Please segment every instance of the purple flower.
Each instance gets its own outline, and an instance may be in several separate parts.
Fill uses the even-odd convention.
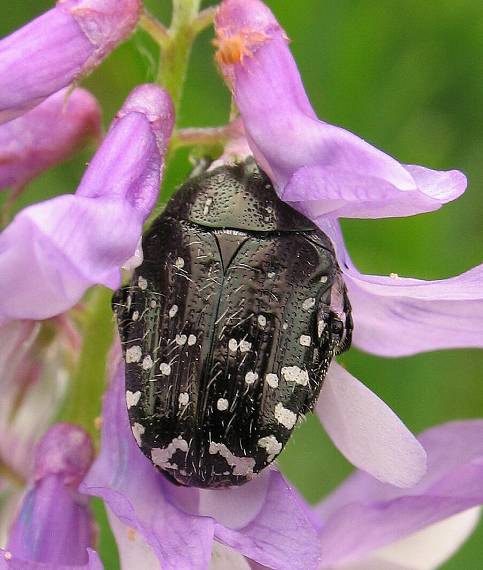
[[[216,18],[218,51],[217,60],[231,88],[242,118],[251,150],[258,162],[269,174],[280,197],[313,220],[333,240],[348,289],[354,316],[354,344],[366,351],[386,356],[401,356],[435,349],[483,346],[483,265],[451,279],[436,281],[362,275],[353,265],[346,251],[337,217],[373,218],[411,215],[434,210],[461,195],[466,187],[465,176],[457,171],[440,172],[413,165],[403,165],[351,133],[318,120],[307,98],[295,63],[289,50],[285,34],[268,8],[258,0],[223,0]]]
[[[102,566],[95,552],[91,549],[95,539],[95,531],[94,522],[88,507],[87,497],[81,495],[77,488],[93,460],[93,448],[89,436],[80,428],[67,424],[57,424],[50,429],[38,444],[35,457],[35,465],[30,487],[26,494],[10,531],[6,549],[1,551],[3,555],[0,559],[0,568],[31,570],[58,570],[70,568],[101,570]]]
[[[165,570],[204,570],[208,567],[214,541],[233,548],[261,564],[280,570],[303,570],[317,567],[319,556],[318,538],[307,507],[276,470],[268,470],[259,478],[241,487],[222,490],[205,490],[177,487],[167,481],[137,447],[129,425],[124,384],[124,365],[119,365],[116,370],[104,403],[101,452],[80,488],[83,493],[101,497],[109,509],[120,550],[125,556],[151,549],[159,565]],[[137,567],[150,567],[138,561]]]
[[[11,120],[38,104],[51,95],[81,78],[101,62],[110,52],[134,30],[142,7],[140,0],[58,0],[56,6],[4,39],[0,43],[0,122]]]
[[[320,540],[324,554],[322,568],[358,568],[362,570],[424,568],[429,570],[437,567],[456,550],[473,529],[478,519],[478,512],[470,509],[483,503],[483,420],[448,423],[428,430],[418,438],[428,453],[428,472],[418,485],[407,491],[402,491],[390,486],[382,484],[361,472],[355,473],[330,496],[315,508],[321,521]],[[450,518],[462,512],[458,519]]]
[[[173,125],[174,115],[170,98],[164,90],[153,84],[138,87],[131,93],[112,125],[103,143],[90,163],[75,195],[64,195],[29,207],[19,213],[13,221],[0,235],[0,322],[16,319],[44,319],[65,311],[78,302],[87,288],[97,283],[117,290],[121,281],[121,268],[135,253],[142,231],[143,224],[156,202],[163,170],[165,153]]]
[[[68,158],[74,151],[91,138],[100,136],[101,111],[95,98],[85,89],[76,89],[71,93],[66,89],[60,91],[26,114],[18,118],[0,126],[0,189],[9,188],[18,190],[43,171]]]
[[[479,512],[470,509],[483,503],[483,421],[454,422],[431,429],[421,435],[420,442],[428,452],[428,471],[418,485],[406,491],[380,482],[363,472],[357,472],[313,510],[287,484],[275,469],[268,469],[258,478],[241,487],[214,491],[177,487],[168,482],[139,451],[130,432],[126,409],[123,366],[117,368],[104,404],[101,453],[80,488],[81,492],[101,497],[105,501],[124,567],[162,568],[168,570],[207,570],[209,563],[212,570],[262,568],[324,570],[339,568],[349,570],[410,570],[415,559],[427,565],[418,568],[436,568],[459,547],[475,526]]]

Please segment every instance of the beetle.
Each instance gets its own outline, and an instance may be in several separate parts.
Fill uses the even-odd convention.
[[[348,297],[331,241],[312,222],[278,198],[268,177],[250,157],[242,163],[221,166],[192,177],[178,190],[143,238],[144,261],[134,273],[130,284],[115,294],[114,303],[126,367],[126,399],[132,431],[141,450],[168,479],[180,485],[213,488],[241,485],[254,477],[278,456],[296,426],[314,406],[332,358],[350,346],[353,325]]]

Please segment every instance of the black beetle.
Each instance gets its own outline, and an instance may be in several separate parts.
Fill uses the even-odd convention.
[[[283,448],[298,421],[314,407],[332,357],[350,346],[352,327],[349,301],[330,240],[315,225],[278,198],[269,179],[251,158],[240,164],[220,166],[190,179],[177,192],[143,238],[144,261],[135,272],[130,285],[117,292],[114,302],[126,366],[126,398],[132,430],[143,453],[172,481],[182,485],[216,488],[243,484],[272,462]]]

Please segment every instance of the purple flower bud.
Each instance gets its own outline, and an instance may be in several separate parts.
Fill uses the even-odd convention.
[[[443,204],[460,196],[466,188],[466,177],[458,171],[439,172],[412,165],[403,165],[350,132],[318,120],[305,92],[298,70],[288,47],[286,35],[268,8],[259,0],[224,0],[221,4],[215,20],[218,46],[217,61],[232,90],[245,127],[249,144],[257,161],[270,175],[280,197],[302,210],[307,215],[317,221],[327,215],[348,217],[371,218],[411,215],[438,209]]]
[[[174,123],[174,111],[168,93],[156,85],[143,85],[133,91],[113,123],[103,143],[92,160],[75,195],[64,195],[27,208],[18,214],[0,236],[0,322],[15,319],[45,319],[65,311],[78,302],[87,288],[95,284],[102,284],[116,290],[121,282],[121,266],[135,254],[145,221],[157,199],[163,170],[165,153]]]
[[[102,59],[133,31],[137,23],[141,8],[141,0],[59,0],[56,6],[4,39],[0,43],[0,122],[8,121],[36,105],[50,95],[71,84],[89,72],[102,61]]]
[[[88,568],[99,568],[97,556],[89,551],[95,539],[95,531],[94,522],[88,507],[88,499],[77,492],[77,485],[88,469],[93,458],[93,447],[89,437],[81,428],[66,424],[61,424],[53,427],[46,433],[37,447],[35,476],[33,485],[25,496],[18,514],[11,529],[4,558],[8,560],[14,559],[32,563],[51,564],[50,568],[62,568],[72,566],[84,566]],[[32,567],[26,564],[12,568]]]
[[[50,97],[31,111],[18,118],[0,126],[0,189],[8,188],[19,189],[43,171],[66,159],[76,150],[89,139],[100,135],[101,111],[95,98],[85,89],[75,89],[70,95],[66,88]]]
[[[94,458],[94,450],[89,435],[81,429],[66,423],[60,423],[53,426],[45,435],[37,446],[35,455],[34,476],[36,482],[50,474],[54,474],[62,476],[65,485],[71,487],[77,487],[87,472]]]

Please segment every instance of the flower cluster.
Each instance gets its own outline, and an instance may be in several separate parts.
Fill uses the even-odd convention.
[[[88,496],[100,497],[106,507],[124,569],[206,570],[271,568],[277,570],[340,569],[353,570],[436,568],[449,557],[475,528],[483,498],[483,420],[450,423],[430,429],[416,438],[384,402],[336,362],[332,362],[315,411],[336,446],[358,470],[316,507],[309,506],[274,466],[243,487],[215,490],[175,487],[144,457],[133,438],[127,415],[123,365],[117,340],[112,348],[109,384],[104,401],[99,455],[86,429],[57,420],[81,352],[85,293],[94,286],[119,289],[123,270],[130,271],[142,261],[140,242],[143,226],[156,205],[175,122],[174,104],[167,90],[156,84],[139,85],[129,94],[91,160],[76,191],[25,208],[0,232],[0,412],[0,493],[4,507],[0,516],[0,569],[102,569],[96,549],[97,535]],[[284,31],[261,0],[222,0],[215,17],[217,61],[239,111],[240,119],[225,129],[176,132],[174,141],[225,140],[225,151],[215,164],[237,161],[249,153],[268,174],[279,197],[316,223],[332,240],[353,307],[355,346],[381,356],[400,356],[438,349],[483,346],[483,265],[448,280],[432,281],[360,274],[348,255],[338,220],[342,217],[373,218],[415,215],[435,210],[464,193],[467,179],[458,171],[441,172],[401,163],[349,132],[319,120],[310,105]],[[0,188],[13,190],[12,199],[37,175],[68,157],[87,141],[100,139],[100,107],[92,94],[75,86],[142,22],[171,54],[211,20],[214,12],[176,7],[172,30],[166,30],[144,11],[139,0],[59,0],[54,8],[0,42]]]

